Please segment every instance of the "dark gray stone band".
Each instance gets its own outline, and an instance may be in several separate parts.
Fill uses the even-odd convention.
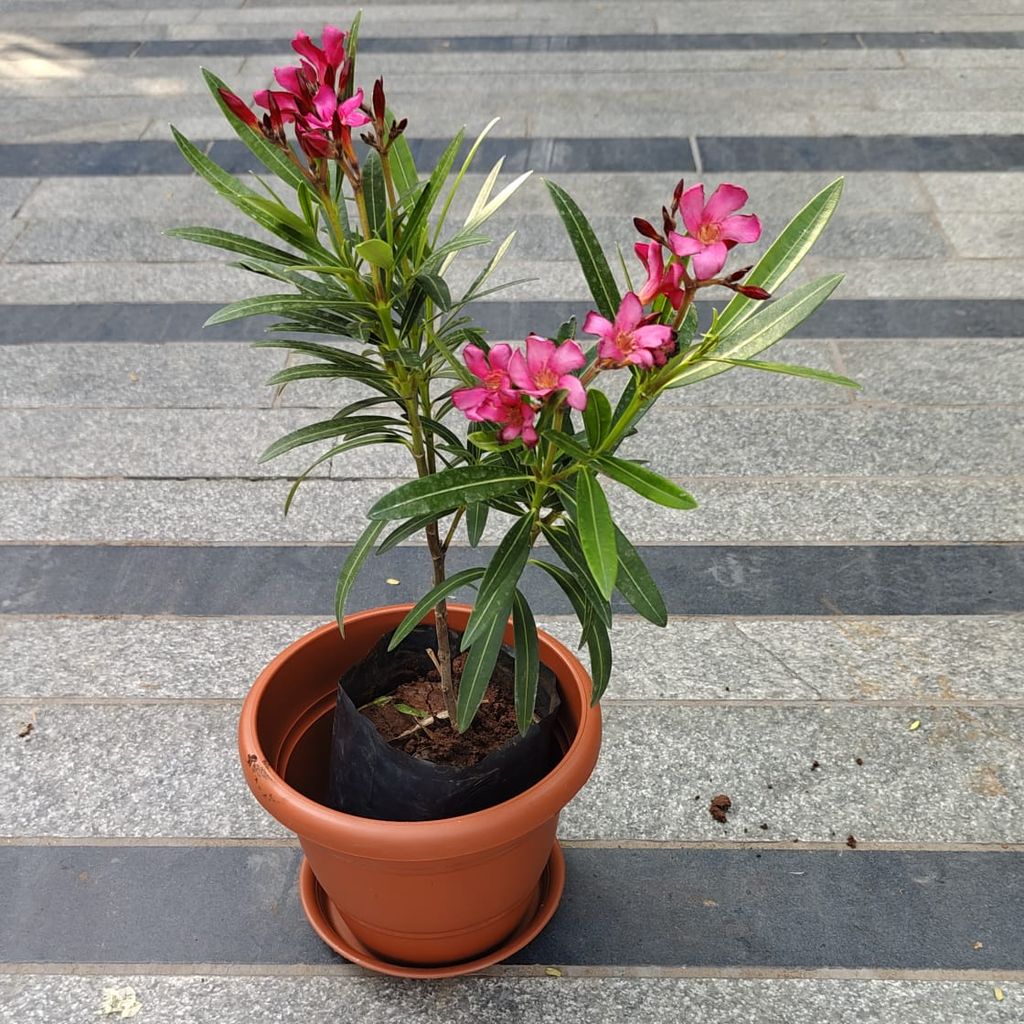
[[[1024,32],[970,32],[950,31],[940,32],[700,33],[573,35],[534,35],[395,37],[369,37],[360,41],[359,48],[362,53],[572,53],[634,51],[655,53],[702,50],[844,50],[881,49],[1017,49],[1024,46]],[[97,58],[134,57],[243,56],[289,52],[291,42],[286,39],[228,39],[174,40],[141,40],[66,41],[58,45]]]
[[[967,544],[963,545],[758,546],[646,546],[639,549],[661,589],[671,615],[976,615],[1024,611],[1024,544]],[[0,610],[9,614],[332,615],[336,572],[349,550],[346,546],[146,546],[0,545]],[[348,606],[360,608],[418,600],[429,587],[428,558],[420,547],[400,547],[371,560],[360,576]],[[572,613],[560,591],[541,570],[528,568],[524,588],[537,614]],[[494,549],[453,548],[448,556],[450,572],[489,561]],[[618,613],[632,610],[618,598],[612,606]]]
[[[24,304],[7,306],[0,321],[0,345],[40,342],[148,342],[254,340],[262,335],[269,320],[254,318],[203,329],[202,324],[219,307],[212,303],[90,303],[86,304]],[[792,333],[792,337],[827,338],[1004,338],[1024,336],[1024,299],[835,299],[822,306]],[[533,332],[552,336],[560,323],[575,314],[580,322],[591,306],[583,301],[496,301],[475,303],[469,310],[492,339],[520,339]],[[711,304],[697,303],[702,323],[709,322]]]
[[[567,884],[562,905],[545,933],[511,960],[521,964],[872,969],[1017,970],[1024,961],[1024,854],[1017,852],[932,852],[759,850],[754,844],[732,849],[567,849]],[[180,964],[324,964],[338,961],[304,920],[297,894],[298,849],[277,847],[173,847],[21,846],[0,848],[0,960],[7,963]]]
[[[969,135],[785,136],[697,136],[704,172],[787,171],[859,172],[870,171],[948,172],[1011,171],[1024,167],[1024,135]],[[579,138],[486,138],[479,149],[479,166],[489,166],[504,155],[506,172],[532,170],[543,173],[647,171],[679,174],[695,170],[689,138],[683,137]],[[173,141],[156,139],[104,142],[15,143],[0,145],[0,177],[161,175],[192,173]],[[247,173],[257,162],[240,140],[222,139],[214,141],[192,140],[231,173]],[[449,141],[441,139],[409,140],[418,165],[432,167]]]

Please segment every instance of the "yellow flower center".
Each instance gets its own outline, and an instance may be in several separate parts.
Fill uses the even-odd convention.
[[[701,242],[705,244],[712,244],[718,242],[721,237],[721,228],[719,224],[715,223],[708,223],[701,225],[697,236]]]
[[[543,367],[535,376],[535,383],[537,387],[541,389],[554,388],[558,387],[558,375],[548,367]]]

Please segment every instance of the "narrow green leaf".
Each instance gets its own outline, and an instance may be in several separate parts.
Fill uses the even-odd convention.
[[[200,226],[168,229],[164,234],[233,252],[290,266],[299,265],[305,262],[305,258],[239,234]]]
[[[614,527],[608,502],[596,478],[590,470],[584,467],[578,473],[576,479],[577,523],[582,548],[588,565],[603,596],[608,600],[613,592],[617,575],[618,563]]]
[[[415,282],[427,295],[441,311],[446,311],[451,308],[452,300],[451,295],[447,284],[441,276],[424,271],[416,275]]]
[[[625,485],[648,499],[666,507],[682,509],[692,509],[697,507],[697,502],[692,496],[672,481],[639,464],[610,455],[604,455],[595,460],[599,470],[611,478]]]
[[[649,621],[663,627],[667,624],[667,611],[660,591],[638,552],[616,525],[615,531],[619,565],[616,587],[624,599],[641,615]]]
[[[293,482],[286,497],[283,514],[287,516],[299,488],[313,470],[326,461],[349,450],[369,445],[402,443],[402,439],[397,435],[376,434],[354,438],[331,448],[311,463]]]
[[[335,602],[335,614],[341,632],[344,636],[344,617],[345,603],[365,560],[385,525],[383,522],[370,522],[353,546],[340,571],[337,583]]]
[[[605,256],[591,226],[575,202],[561,187],[549,180],[544,181],[565,227],[599,312],[608,319],[613,321],[620,303],[621,296]]]
[[[510,493],[531,482],[533,478],[503,466],[476,465],[441,471],[426,478],[411,481],[396,488],[375,503],[368,514],[371,519],[392,520],[433,513]]]
[[[589,607],[575,578],[569,573],[559,567],[538,559],[532,559],[531,563],[541,568],[553,578],[567,596],[574,609],[583,629],[583,641],[587,644],[591,665],[592,690],[591,704],[596,704],[607,687],[610,677],[612,662],[612,652],[607,627],[600,620],[588,615]]]
[[[603,596],[588,566],[576,533],[568,526],[551,527],[545,525],[543,532],[552,548],[573,576],[582,593],[585,603],[592,608],[596,616],[610,626],[612,618],[609,602]]]
[[[294,161],[279,147],[269,142],[260,132],[253,129],[240,120],[229,108],[218,90],[227,88],[226,84],[208,69],[202,68],[203,77],[222,112],[240,139],[249,149],[271,172],[296,189],[307,182],[305,176]]]
[[[765,371],[807,378],[854,388],[860,388],[860,384],[856,381],[844,376],[830,372],[797,365],[744,359],[729,358],[710,356],[711,361],[723,362],[735,366],[740,366]]]
[[[815,196],[791,221],[761,258],[743,283],[763,288],[773,294],[799,264],[827,225],[837,207],[843,191],[844,179],[839,177]],[[719,337],[725,339],[758,309],[758,301],[736,294],[718,317],[716,328]]]
[[[420,194],[404,226],[401,239],[396,250],[396,262],[401,260],[405,253],[411,250],[418,255],[423,252],[427,239],[426,225],[428,216],[435,204],[464,138],[464,131],[460,130],[443,151],[424,189]]]
[[[722,359],[748,359],[779,341],[810,316],[832,293],[844,278],[838,274],[821,278],[796,288],[785,296],[761,308],[756,314],[748,319],[713,351],[712,355],[719,362],[699,361],[683,368],[672,379],[670,387],[685,386],[725,371],[730,367]]]
[[[594,453],[565,431],[553,430],[545,430],[542,434],[545,440],[551,443],[562,452],[582,462],[586,462],[594,457]]]
[[[368,263],[389,270],[393,265],[393,256],[391,248],[386,242],[379,238],[374,238],[363,241],[355,246],[356,253]]]
[[[423,530],[431,524],[453,513],[456,509],[448,509],[438,513],[429,513],[425,515],[413,517],[402,523],[383,539],[378,547],[377,554],[382,554],[398,545],[403,540]]]
[[[409,195],[419,182],[418,175],[410,146],[403,133],[392,141],[388,153],[393,178],[398,195]],[[394,123],[396,116],[388,109],[386,116],[389,123]]]
[[[598,621],[593,621],[587,637],[587,643],[590,662],[592,685],[591,706],[597,705],[606,690],[610,679],[612,665],[612,652],[609,634],[605,626]]]
[[[457,708],[457,729],[463,733],[470,726],[492,676],[511,613],[512,603],[510,599],[504,607],[496,609],[473,647],[469,650],[459,685]]]
[[[259,462],[266,462],[298,447],[330,438],[360,435],[370,432],[378,432],[382,429],[405,428],[404,422],[391,417],[379,416],[351,417],[336,418],[307,425],[290,432],[270,445],[259,458]]]
[[[532,722],[536,700],[540,668],[537,629],[533,614],[525,597],[517,588],[513,597],[513,629],[515,660],[515,702],[518,730],[524,736]]]
[[[466,518],[468,538],[471,547],[477,547],[482,537],[488,517],[489,507],[485,502],[477,502],[467,506]]]
[[[300,316],[307,311],[322,316],[324,312],[362,309],[361,305],[356,303],[327,301],[320,298],[301,297],[286,293],[279,293],[252,297],[227,304],[216,312],[206,321],[205,326],[220,324],[253,316],[279,314]],[[345,322],[343,321],[335,325],[339,333],[344,333]]]
[[[515,522],[498,545],[483,577],[474,607],[462,638],[462,649],[471,648],[486,629],[488,623],[499,610],[511,605],[512,597],[532,548],[535,517],[531,512]]]
[[[612,422],[612,410],[607,395],[593,387],[587,392],[587,404],[583,413],[583,419],[589,443],[592,448],[598,447],[607,434]]]
[[[474,567],[454,574],[437,584],[425,595],[420,599],[398,626],[389,643],[388,650],[393,651],[421,621],[429,611],[455,591],[474,582],[484,575],[485,570],[480,567]]]
[[[363,164],[363,188],[369,222],[372,233],[378,238],[386,238],[386,233],[388,202],[384,177],[379,154],[371,150]]]

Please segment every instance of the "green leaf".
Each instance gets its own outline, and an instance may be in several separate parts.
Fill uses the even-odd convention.
[[[578,441],[571,435],[563,431],[555,430],[546,430],[541,433],[545,440],[551,443],[562,452],[582,462],[586,462],[594,457],[594,453]]]
[[[697,507],[697,502],[690,494],[673,482],[642,465],[610,455],[603,455],[596,460],[597,468],[608,476],[654,502],[666,507],[682,509],[692,509]]]
[[[413,279],[416,283],[427,295],[441,311],[446,311],[451,307],[452,301],[450,292],[447,284],[441,276],[423,270]]]
[[[589,568],[604,598],[609,600],[614,589],[618,565],[614,526],[607,500],[596,478],[588,468],[582,468],[576,478],[577,522],[582,548]]]
[[[607,628],[603,622],[586,614],[588,608],[576,578],[561,568],[534,558],[531,562],[541,568],[553,578],[569,599],[583,628],[583,640],[587,645],[591,663],[592,692],[591,705],[596,704],[607,687],[610,677],[612,662],[612,652]]]
[[[741,366],[759,370],[807,378],[854,388],[860,388],[860,384],[856,381],[844,376],[830,372],[797,365],[762,361],[711,356],[710,361],[723,362],[735,366]]]
[[[612,420],[612,411],[610,403],[606,395],[595,388],[591,388],[587,395],[587,404],[583,413],[584,424],[590,445],[594,448],[598,447],[608,433]]]
[[[363,189],[370,229],[375,237],[380,238],[386,237],[388,202],[383,171],[379,155],[376,151],[371,151],[363,163]]]
[[[448,509],[438,513],[432,513],[408,519],[397,527],[382,540],[378,548],[377,555],[382,554],[395,547],[403,540],[423,530],[432,523],[436,522],[455,511],[455,509]]]
[[[388,151],[389,160],[396,189],[399,195],[407,195],[418,185],[419,179],[411,149],[403,133],[393,140]],[[389,123],[395,123],[395,117],[389,109],[386,114]]]
[[[616,587],[622,596],[636,611],[650,622],[663,627],[667,624],[667,610],[659,590],[638,552],[617,526],[615,531],[619,565]]]
[[[400,260],[415,244],[417,254],[421,253],[426,241],[425,225],[429,214],[435,204],[464,138],[464,131],[460,130],[444,150],[405,224],[400,241],[396,250],[396,261]]]
[[[471,504],[467,507],[466,518],[468,538],[471,547],[477,547],[482,537],[488,516],[489,507],[484,501]]]
[[[279,314],[294,315],[306,312],[319,313],[332,310],[361,309],[360,303],[326,301],[320,298],[299,297],[288,293],[280,293],[252,297],[227,304],[216,312],[206,321],[205,326],[211,326],[253,316]]]
[[[340,571],[337,583],[335,602],[335,614],[341,632],[344,636],[344,615],[345,603],[363,563],[371,550],[377,538],[385,526],[384,522],[370,522],[353,546]]]
[[[437,584],[420,599],[398,626],[389,643],[388,650],[393,651],[421,621],[429,611],[455,591],[474,582],[484,575],[485,570],[479,566],[456,573]]]
[[[372,520],[391,520],[434,513],[510,493],[531,482],[533,478],[501,466],[477,465],[444,470],[430,476],[401,485],[376,502],[368,514]]]
[[[299,265],[305,262],[304,258],[239,234],[200,226],[168,229],[164,234],[233,252],[290,266]]]
[[[347,451],[357,448],[370,445],[403,443],[403,439],[397,435],[379,434],[357,437],[331,448],[315,460],[294,480],[285,500],[284,513],[287,516],[299,488],[313,470],[324,462]]]
[[[498,440],[494,434],[484,431],[474,431],[467,434],[467,441],[475,447],[487,452],[498,453],[510,450],[519,446],[519,440],[505,443]]]
[[[543,526],[543,532],[552,548],[573,576],[583,596],[584,603],[590,607],[601,620],[610,626],[612,618],[609,602],[605,599],[591,573],[575,533],[567,526],[553,527]]]
[[[512,596],[527,561],[533,543],[534,515],[529,513],[514,523],[498,545],[483,577],[474,607],[462,637],[462,649],[471,648],[485,631],[489,622],[500,610],[511,606]]]
[[[431,713],[425,710],[414,708],[407,704],[401,702],[397,702],[391,705],[393,708],[403,714],[419,719],[423,719],[431,717]]]
[[[511,598],[504,607],[496,610],[484,627],[477,641],[468,653],[459,685],[457,708],[457,729],[462,732],[469,728],[492,676],[507,626],[512,607]]]
[[[614,319],[620,303],[621,297],[609,266],[594,232],[588,221],[572,198],[560,186],[549,180],[544,181],[565,227],[588,285],[601,315],[610,320]]]
[[[844,184],[844,178],[838,178],[815,196],[791,221],[757,263],[743,283],[761,287],[773,293],[800,263],[829,222],[840,200]],[[759,308],[759,302],[736,293],[717,319],[717,335],[724,340]]]
[[[355,246],[356,253],[367,262],[376,266],[389,270],[393,265],[393,254],[390,246],[380,238],[374,238],[363,241]]]
[[[577,327],[577,321],[575,315],[561,324],[554,338],[555,342],[559,345],[568,340],[575,338]]]
[[[535,620],[526,598],[517,588],[513,597],[513,628],[515,659],[515,702],[518,730],[524,736],[532,722],[536,700],[539,677],[539,661],[538,638]]]
[[[336,418],[307,425],[290,432],[270,445],[262,454],[258,461],[262,463],[273,459],[295,448],[329,438],[358,435],[396,427],[405,428],[404,422],[392,417],[378,416]]]
[[[843,279],[843,275],[838,274],[821,278],[796,288],[785,296],[761,308],[757,314],[748,319],[713,351],[712,355],[719,362],[699,361],[683,367],[671,380],[670,387],[682,387],[725,371],[729,368],[723,359],[748,359],[779,341],[813,313],[832,293]]]
[[[264,166],[295,189],[306,183],[305,176],[293,160],[278,146],[271,143],[258,131],[253,129],[240,120],[229,108],[220,94],[219,89],[227,89],[226,84],[208,69],[202,68],[203,77],[222,112],[240,139],[259,160]]]
[[[612,652],[609,634],[605,626],[598,621],[593,621],[587,637],[587,644],[590,661],[592,685],[591,706],[596,705],[606,690],[610,679],[612,664]]]

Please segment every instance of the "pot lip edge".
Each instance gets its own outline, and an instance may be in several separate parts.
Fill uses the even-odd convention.
[[[570,670],[562,674],[551,664],[560,686],[576,685],[581,691],[582,716],[572,741],[559,763],[533,786],[511,798],[471,814],[424,821],[402,822],[358,817],[322,805],[291,787],[271,766],[258,739],[255,724],[261,697],[278,667],[303,646],[313,643],[327,632],[338,628],[336,622],[329,622],[300,636],[281,651],[262,669],[245,698],[239,720],[238,733],[239,754],[247,783],[265,810],[305,841],[333,849],[334,843],[324,842],[325,833],[345,834],[367,849],[359,855],[388,860],[394,854],[410,860],[420,859],[424,844],[451,847],[450,858],[504,847],[559,814],[588,780],[597,761],[601,738],[601,708],[589,704],[590,677],[581,662],[558,639],[538,628],[538,639]],[[375,607],[346,616],[346,622],[408,612],[413,603]],[[449,610],[468,614],[472,610],[466,605],[449,603]],[[254,770],[253,752],[261,766],[259,773]],[[428,859],[438,859],[435,852]]]

